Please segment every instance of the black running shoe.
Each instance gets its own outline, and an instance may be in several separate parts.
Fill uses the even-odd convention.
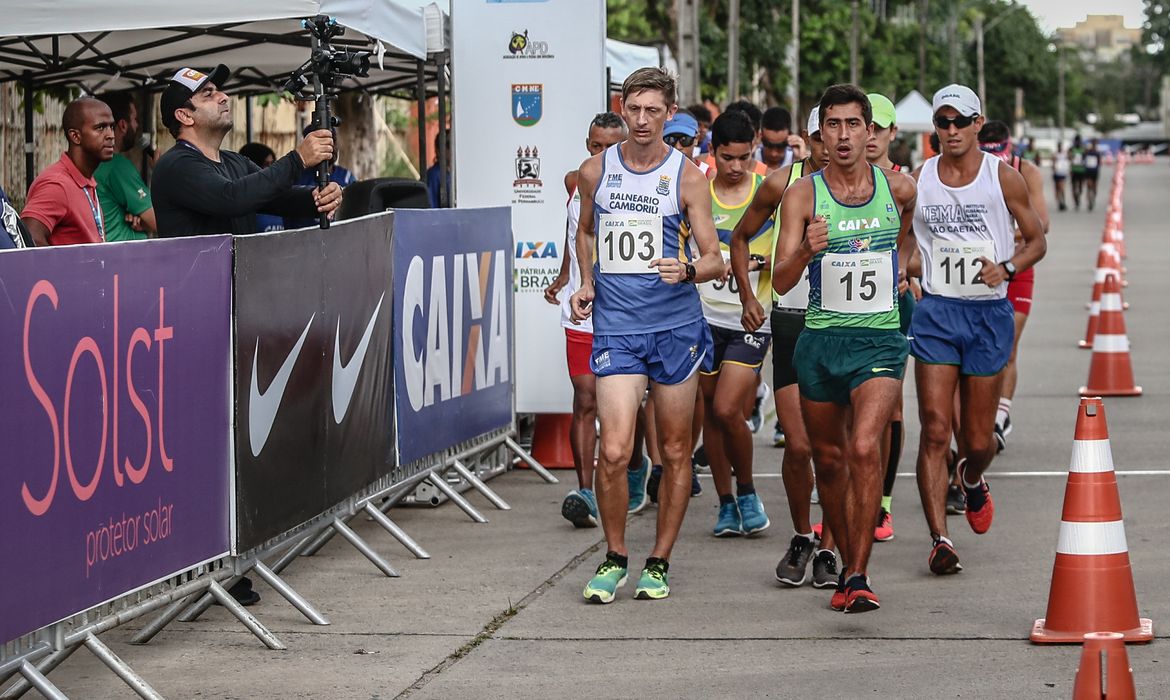
[[[948,487],[946,506],[946,514],[951,515],[964,514],[966,511],[966,497],[963,489],[957,485],[952,483]]]
[[[651,503],[658,504],[658,489],[662,474],[662,467],[659,465],[653,465],[646,486],[646,491]]]

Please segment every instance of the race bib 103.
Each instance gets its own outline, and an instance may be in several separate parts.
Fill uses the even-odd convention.
[[[661,216],[632,216],[621,214],[600,214],[598,222],[597,248],[600,273],[606,274],[657,274],[656,270],[649,267],[650,262],[662,257],[663,246],[662,237],[663,225]]]

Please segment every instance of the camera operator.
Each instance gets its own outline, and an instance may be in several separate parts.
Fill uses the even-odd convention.
[[[231,99],[220,89],[231,73],[222,63],[209,74],[187,68],[176,73],[161,96],[161,120],[176,139],[176,145],[159,159],[150,184],[160,235],[166,237],[222,233],[245,234],[257,232],[256,213],[284,216],[314,216],[321,212],[331,216],[341,205],[342,191],[335,182],[320,190],[295,186],[304,171],[333,157],[333,140],[330,130],[312,131],[296,148],[263,170],[239,153],[219,150],[224,138],[232,129]]]

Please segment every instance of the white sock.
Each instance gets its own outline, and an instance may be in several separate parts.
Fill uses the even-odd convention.
[[[953,548],[953,542],[947,537],[939,535],[936,542],[945,543]]]
[[[995,424],[1002,429],[1005,425],[1011,409],[1012,399],[1000,398],[995,420]]]
[[[968,483],[965,477],[965,463],[962,469],[959,470],[959,474],[961,482],[965,489],[975,489],[979,487],[983,480],[981,476],[980,481],[974,484]]]
[[[815,537],[814,533],[810,532],[806,534],[801,533],[793,531],[796,536],[804,538],[810,541],[815,541]]]
[[[818,549],[815,553],[816,556],[819,556],[821,553],[826,552],[835,557],[833,550],[827,549]]]

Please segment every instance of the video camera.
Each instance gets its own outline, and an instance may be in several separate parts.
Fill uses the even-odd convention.
[[[333,130],[340,122],[332,113],[329,102],[336,97],[345,79],[349,77],[367,77],[369,72],[371,52],[332,46],[332,40],[344,35],[345,29],[334,19],[325,15],[319,15],[310,19],[302,20],[302,27],[310,32],[311,42],[311,54],[309,60],[291,74],[283,89],[298,99],[313,100],[315,104],[313,123],[314,129],[327,128]],[[320,190],[328,184],[333,162],[327,161],[317,165],[317,183]],[[326,214],[321,214],[318,221],[322,229],[330,228]]]

